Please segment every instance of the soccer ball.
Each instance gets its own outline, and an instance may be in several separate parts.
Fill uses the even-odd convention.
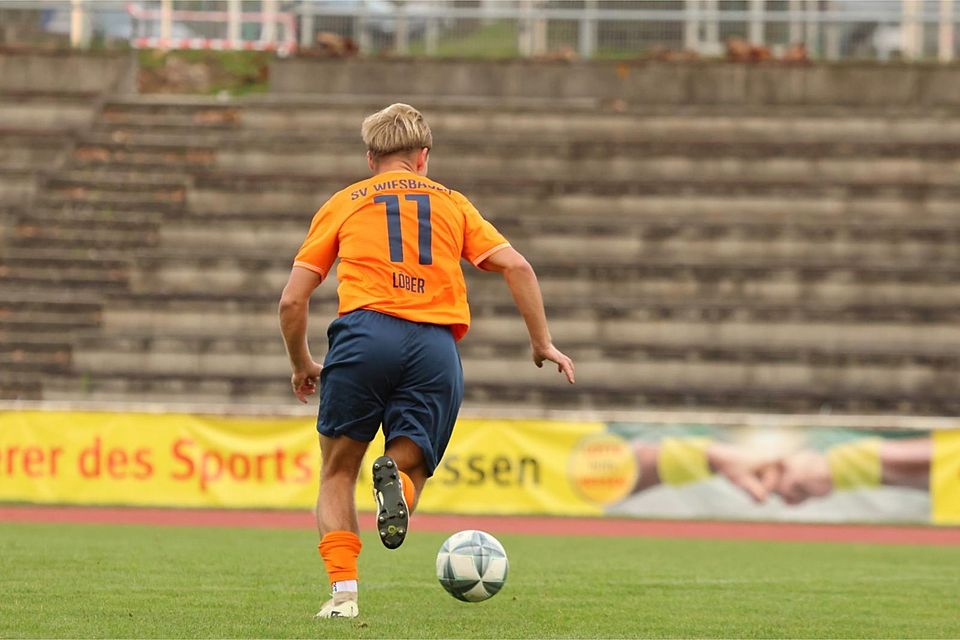
[[[508,569],[508,562],[504,548],[499,541],[486,532],[475,530],[466,530],[453,534],[443,543],[437,556],[436,565],[437,576],[440,583],[451,595],[460,600],[468,602],[478,602],[488,599],[500,591],[507,577]]]

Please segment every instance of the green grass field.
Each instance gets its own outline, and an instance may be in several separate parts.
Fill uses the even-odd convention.
[[[491,600],[477,604],[462,603],[447,595],[434,579],[433,561],[444,535],[414,532],[401,549],[390,553],[368,534],[361,560],[361,617],[355,620],[311,620],[327,588],[310,531],[170,528],[132,526],[0,524],[0,637],[167,637],[478,638],[615,637],[959,637],[960,548],[525,536],[499,536],[507,550],[512,568],[506,588]]]

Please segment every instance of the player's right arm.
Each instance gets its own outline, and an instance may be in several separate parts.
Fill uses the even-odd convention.
[[[315,393],[320,376],[320,365],[314,361],[308,346],[307,335],[309,300],[313,291],[321,282],[321,276],[314,271],[300,266],[294,266],[282,293],[279,308],[279,314],[281,330],[292,369],[291,382],[294,394],[302,402],[307,402],[306,396]]]
[[[533,360],[537,367],[542,367],[543,361],[551,361],[558,365],[558,371],[563,373],[572,385],[575,381],[573,361],[554,346],[548,327],[540,288],[535,272],[527,260],[518,252],[508,245],[494,252],[477,265],[481,270],[497,272],[502,274],[518,309],[525,322],[531,342]]]
[[[286,285],[281,296],[279,311],[281,330],[292,369],[291,382],[294,394],[302,402],[307,402],[306,397],[316,392],[321,368],[313,359],[308,346],[307,335],[310,296],[325,278],[337,256],[338,248],[338,227],[333,216],[334,207],[329,200],[315,215],[309,232],[296,257]]]

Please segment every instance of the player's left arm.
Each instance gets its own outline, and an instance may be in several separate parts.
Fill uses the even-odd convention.
[[[320,274],[310,269],[294,265],[282,293],[279,305],[279,315],[281,330],[293,372],[291,379],[294,394],[304,404],[307,400],[307,396],[315,393],[319,379],[321,366],[314,361],[309,349],[307,338],[307,332],[310,296],[322,280]]]
[[[533,360],[537,367],[542,367],[544,361],[550,361],[557,364],[559,372],[563,373],[570,384],[575,383],[575,370],[573,361],[554,346],[548,327],[540,287],[534,270],[522,255],[509,245],[496,251],[477,264],[481,270],[501,273],[513,297],[516,306],[525,322],[531,342]]]
[[[531,343],[533,361],[537,367],[542,367],[544,361],[550,361],[558,365],[558,371],[564,374],[569,383],[575,383],[574,365],[572,360],[553,345],[546,318],[542,296],[537,277],[532,267],[522,255],[514,249],[491,223],[485,220],[476,208],[462,194],[454,194],[465,220],[464,241],[462,256],[481,270],[496,272],[502,274],[526,325]]]

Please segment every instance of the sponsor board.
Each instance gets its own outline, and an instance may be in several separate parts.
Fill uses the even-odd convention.
[[[729,426],[524,420],[462,419],[419,504],[421,511],[470,514],[532,514],[825,521],[884,521],[960,523],[960,431],[903,431],[825,428],[766,429]],[[185,414],[31,411],[0,411],[0,501],[68,504],[251,508],[311,508],[321,472],[314,418],[223,417]],[[356,505],[363,510],[373,510],[371,481],[365,465],[358,484]],[[367,463],[384,451],[382,434],[370,446]]]

